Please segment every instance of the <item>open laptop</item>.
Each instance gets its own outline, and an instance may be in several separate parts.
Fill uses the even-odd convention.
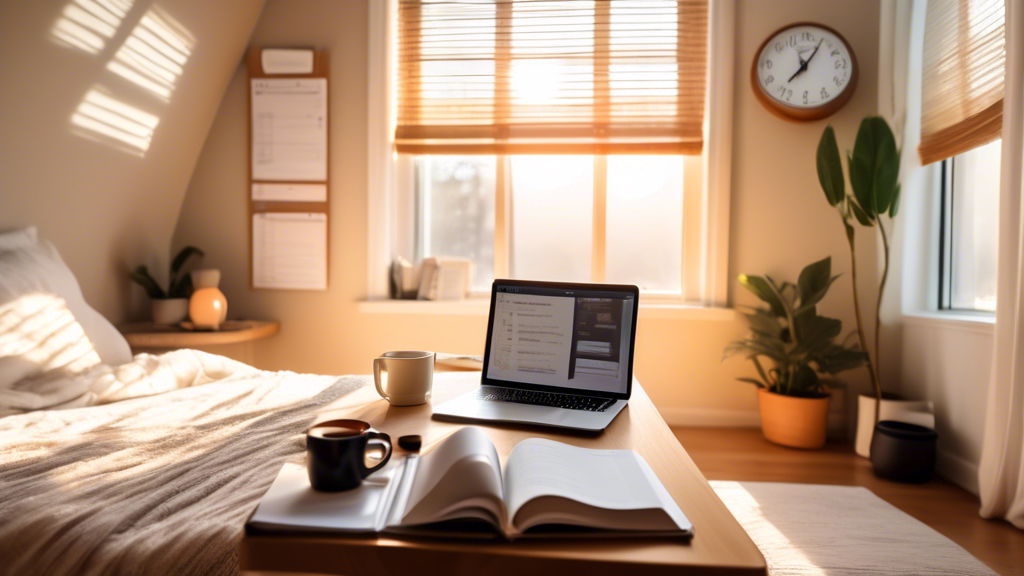
[[[596,432],[605,429],[626,404],[631,394],[633,358],[639,295],[637,286],[619,285],[559,283],[532,281],[497,280],[492,285],[490,312],[480,388],[433,408],[434,418],[443,419],[528,423]]]

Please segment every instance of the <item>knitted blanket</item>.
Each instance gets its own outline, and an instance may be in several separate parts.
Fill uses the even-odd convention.
[[[120,400],[109,404],[62,410],[43,410],[0,418],[0,574],[176,574],[231,575],[239,573],[236,547],[248,517],[286,459],[304,452],[304,432],[320,408],[368,382],[365,376],[332,377],[261,371],[224,358],[192,351],[180,351],[158,356],[139,355],[125,370],[105,371],[100,401]]]

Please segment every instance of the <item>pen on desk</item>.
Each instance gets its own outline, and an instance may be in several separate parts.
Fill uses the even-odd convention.
[[[408,435],[402,436],[398,439],[398,446],[409,453],[405,458],[405,466],[406,468],[418,458],[419,452],[422,446],[422,437],[419,435]]]

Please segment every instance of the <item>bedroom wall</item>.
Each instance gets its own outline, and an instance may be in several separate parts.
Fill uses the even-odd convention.
[[[87,301],[116,324],[147,303],[139,292],[129,289],[126,273],[130,266],[144,263],[161,272],[167,268],[174,225],[195,164],[220,101],[262,7],[263,1],[208,2],[201,0],[124,1],[127,8],[123,16],[107,11],[91,33],[81,22],[90,22],[90,2],[19,1],[0,2],[0,69],[5,74],[0,99],[0,229],[37,225],[43,236],[53,241],[79,280]],[[166,98],[106,69],[144,16],[159,18],[180,42],[178,55],[188,54]],[[87,93],[96,92],[157,119],[147,150],[134,141],[109,137],[113,124],[71,123]],[[127,130],[146,129],[146,124],[131,123],[132,112],[113,122]]]
[[[359,303],[366,295],[367,225],[367,5],[362,2],[321,3],[310,0],[269,0],[253,35],[253,45],[313,45],[331,50],[331,148],[332,198],[329,291],[319,292],[255,291],[248,289],[246,80],[243,68],[237,68],[206,141],[183,203],[174,236],[174,249],[191,242],[208,250],[206,263],[221,268],[231,317],[274,318],[283,322],[279,336],[252,344],[252,356],[261,368],[327,373],[368,373],[373,357],[384,350],[409,348],[481,354],[487,316],[360,312]],[[842,227],[818,186],[813,157],[820,134],[827,122],[835,126],[842,149],[851,148],[860,118],[877,112],[878,1],[850,3],[801,0],[760,0],[737,2],[737,45],[733,155],[730,273],[771,273],[794,280],[804,264],[831,254],[835,272],[849,271],[849,256]],[[671,423],[757,425],[757,397],[753,388],[733,380],[752,371],[742,360],[720,361],[724,345],[744,332],[745,324],[733,314],[697,317],[690,313],[641,310],[634,372]],[[795,124],[775,118],[755,101],[748,78],[755,50],[769,34],[786,24],[803,20],[817,21],[838,29],[852,44],[861,66],[858,90],[846,107],[827,121]],[[851,288],[846,275],[822,306],[822,313],[841,318],[847,328],[852,327]],[[861,235],[859,253],[866,271],[874,265],[874,243],[868,235]],[[844,377],[856,390],[866,387],[866,374],[862,371]],[[734,302],[751,303],[749,295],[731,292]],[[870,273],[862,274],[865,288],[876,280]]]

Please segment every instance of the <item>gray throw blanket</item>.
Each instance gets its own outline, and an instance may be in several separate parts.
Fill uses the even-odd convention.
[[[45,410],[0,418],[0,574],[181,574],[226,575],[239,573],[236,549],[248,517],[286,459],[299,457],[304,449],[304,432],[320,408],[370,381],[364,376],[332,377],[261,371],[214,356],[185,351],[145,359],[162,365],[162,381],[139,373],[138,380],[104,384],[107,390],[117,389],[117,403],[65,410]],[[168,372],[181,376],[170,391],[165,391]],[[144,394],[160,393],[131,399],[133,388]]]

